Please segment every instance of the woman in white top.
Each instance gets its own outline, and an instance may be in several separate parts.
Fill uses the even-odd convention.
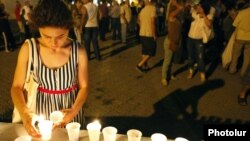
[[[209,1],[207,0],[202,0],[191,8],[191,12],[193,20],[188,34],[187,46],[188,52],[188,58],[189,72],[187,78],[190,79],[193,77],[194,69],[194,64],[197,63],[198,65],[198,70],[200,73],[200,78],[203,83],[206,79],[205,72],[204,55],[204,52],[205,46],[204,46],[208,39],[205,39],[204,36],[205,31],[208,30],[212,29],[213,18],[215,12],[215,8],[211,7]]]

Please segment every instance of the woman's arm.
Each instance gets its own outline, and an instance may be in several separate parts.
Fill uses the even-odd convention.
[[[28,65],[29,53],[29,46],[27,42],[25,42],[22,46],[19,53],[16,67],[15,71],[14,78],[11,89],[11,94],[12,100],[15,106],[19,112],[23,122],[25,128],[29,135],[36,137],[40,137],[40,135],[32,125],[32,116],[29,109],[26,105],[25,98],[25,96],[23,92],[24,83],[25,83],[27,69]]]
[[[86,47],[79,47],[78,50],[79,56],[78,61],[79,59],[78,66],[78,83],[79,90],[77,96],[77,97],[74,103],[70,109],[65,109],[61,110],[65,115],[63,121],[59,124],[54,127],[60,127],[64,126],[68,123],[72,121],[72,120],[78,113],[82,107],[86,100],[88,93],[88,61],[86,52],[84,48]]]
[[[76,113],[77,114],[78,112],[82,107],[86,100],[88,93],[88,61],[86,52],[84,48],[85,47],[79,47],[79,55],[78,72],[78,77],[79,87],[79,91],[77,97],[73,106],[72,107]]]
[[[181,4],[177,3],[177,1],[176,0],[172,0],[172,3],[171,3],[174,7],[175,5],[175,10],[171,11],[170,11],[169,15],[168,20],[172,22],[175,20],[177,15],[183,10],[183,6]]]
[[[200,4],[198,8],[199,10],[198,9],[199,13],[204,20],[205,24],[210,28],[212,28],[214,15],[215,14],[215,10],[212,6],[210,9],[209,14],[210,15],[206,15],[202,7],[201,8]],[[209,19],[208,17],[209,16]]]

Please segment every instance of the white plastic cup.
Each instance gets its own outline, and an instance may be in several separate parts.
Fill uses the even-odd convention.
[[[102,133],[103,133],[104,141],[115,141],[116,140],[117,128],[110,126],[103,128]]]
[[[175,141],[189,141],[185,138],[181,137],[177,137],[176,139],[175,137]]]
[[[63,119],[64,116],[62,112],[60,111],[55,111],[51,113],[50,116],[50,120],[55,124],[56,124],[60,123]]]
[[[69,141],[78,141],[79,139],[80,129],[80,125],[81,127],[80,123],[76,122],[70,122],[72,123],[68,123],[66,126],[67,134],[68,132]]]
[[[141,140],[142,132],[136,129],[131,129],[127,131],[128,141],[140,141]]]
[[[31,141],[32,140],[31,136],[27,135],[22,135],[24,136],[19,136],[19,137],[14,140],[16,141]]]
[[[99,141],[100,135],[101,124],[98,122],[91,122],[93,123],[89,123],[87,126],[88,133],[89,139],[91,141]]]
[[[42,136],[42,140],[46,141],[51,139],[52,130],[53,122],[49,120],[41,120],[38,125],[39,129],[40,132]]]
[[[167,138],[164,134],[160,133],[155,133],[151,135],[151,141],[167,141]]]

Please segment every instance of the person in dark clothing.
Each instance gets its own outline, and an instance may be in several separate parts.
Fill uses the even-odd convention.
[[[6,39],[5,51],[8,52],[9,52],[15,49],[16,47],[16,43],[14,37],[12,33],[8,19],[9,15],[5,10],[5,5],[2,3],[0,3],[0,31],[4,38],[5,39]],[[8,46],[8,44],[9,43],[12,45]]]

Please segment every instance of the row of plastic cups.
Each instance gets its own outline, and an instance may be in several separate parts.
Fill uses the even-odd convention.
[[[101,124],[98,122],[92,122],[87,125],[87,129],[90,141],[99,141],[101,129]],[[116,139],[116,135],[118,131],[117,128],[116,128],[112,126],[109,126],[102,129],[102,130],[104,141],[115,141]],[[128,141],[141,141],[142,133],[140,130],[135,129],[131,129],[127,131],[127,133]],[[155,133],[151,135],[151,141],[167,141],[167,137],[164,134],[160,133]],[[174,140],[177,141],[188,141],[187,139],[180,137],[178,137]]]

